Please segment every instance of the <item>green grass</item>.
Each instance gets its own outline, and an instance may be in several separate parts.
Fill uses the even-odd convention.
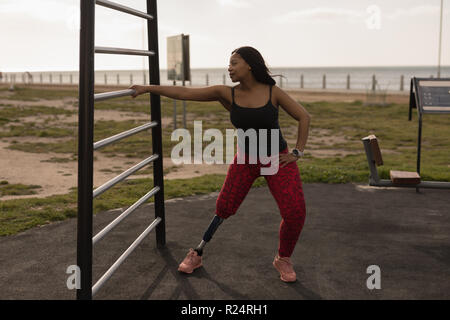
[[[9,137],[24,137],[28,136],[37,137],[51,137],[56,138],[72,136],[74,135],[74,130],[69,128],[47,127],[41,127],[37,126],[33,123],[28,123],[24,125],[10,125],[7,131],[0,132],[0,138]],[[28,152],[32,152],[31,150]]]
[[[12,235],[36,226],[43,225],[56,221],[60,221],[69,218],[76,217],[77,213],[76,209],[77,205],[77,191],[75,187],[69,194],[52,196],[45,198],[34,198],[0,201],[0,236]],[[94,199],[93,210],[94,214],[107,210],[124,207],[128,207],[153,188],[154,184],[152,179],[135,179],[131,180],[127,180],[116,186]],[[165,191],[165,199],[202,194],[219,191],[225,178],[225,175],[205,175],[205,176],[188,179],[167,180],[164,185]],[[253,186],[258,187],[266,184],[263,178],[258,178]],[[148,202],[154,202],[153,196]]]
[[[42,106],[20,106],[4,105],[0,104],[0,118],[4,119],[7,121],[11,121],[16,120],[23,117],[49,115],[53,116],[62,115],[68,115],[77,114],[77,111],[73,111],[67,110],[61,108]]]
[[[32,195],[37,193],[35,190],[43,187],[36,185],[11,184],[9,184],[8,181],[2,180],[4,181],[0,181],[0,196],[17,195]]]
[[[12,95],[3,97],[1,98],[6,99],[12,100],[33,101],[37,101],[40,99],[52,100],[61,99],[69,97],[74,98],[78,98],[78,91],[75,89],[54,89],[43,87],[32,87],[18,86],[16,85]],[[0,91],[7,91],[9,86],[5,86],[1,88],[0,87]]]
[[[305,158],[298,163],[303,183],[341,183],[358,182],[367,183],[369,174],[366,157],[361,139],[370,134],[376,134],[383,154],[384,165],[378,169],[382,179],[389,179],[389,170],[400,170],[415,171],[418,122],[416,112],[412,122],[408,121],[408,106],[404,104],[390,104],[386,106],[364,106],[360,100],[353,103],[342,103],[320,102],[303,104],[312,116],[311,129],[340,137],[345,137],[345,141],[330,146],[323,143],[307,144]],[[8,200],[0,202],[0,235],[11,235],[35,226],[76,216],[76,189],[68,194],[42,198]],[[20,123],[20,119],[27,115],[36,115],[34,108],[8,109],[12,106],[0,106],[0,124],[5,124],[0,134],[5,137],[22,136],[73,137],[69,141],[48,143],[37,142],[33,143],[15,142],[9,148],[30,152],[53,152],[70,155],[47,160],[53,162],[63,162],[77,159],[77,123],[46,126]],[[424,180],[450,181],[450,142],[447,138],[450,134],[450,115],[424,115],[423,125],[421,175]],[[135,179],[122,182],[94,200],[94,212],[129,206],[153,187],[153,179]],[[219,191],[226,175],[209,175],[190,179],[165,180],[165,199]],[[233,129],[228,112],[218,102],[196,102],[186,101],[186,109],[194,119],[203,120],[203,133],[210,128],[217,128],[223,133],[225,147],[225,129]],[[144,158],[152,154],[152,138],[149,130],[125,139],[120,142],[96,151],[112,157],[116,155]],[[95,104],[96,109],[113,110],[142,113],[149,112],[148,96],[141,96],[133,100],[127,97]],[[94,128],[94,140],[96,141],[149,121],[149,117],[140,121],[96,121]],[[77,96],[77,90],[45,90],[26,88],[19,88],[11,99],[52,99]],[[283,135],[292,139],[297,139],[297,121],[280,108],[279,120]],[[180,141],[171,141],[172,127],[163,129],[163,146],[164,156],[170,156],[171,150]],[[336,156],[325,158],[315,158],[308,152],[313,149],[331,149],[336,151]],[[162,97],[162,117],[173,117],[173,100]],[[42,106],[37,109],[41,114],[51,116],[62,113],[59,109]],[[177,101],[177,127],[182,128],[182,102]],[[254,187],[265,186],[265,179],[261,177],[255,181]],[[19,186],[10,186],[6,184],[0,186],[4,190],[19,190]],[[187,127],[193,138],[194,122],[188,120]],[[152,168],[145,168],[136,174],[152,174]],[[339,157],[341,150],[356,153]],[[33,192],[32,186],[23,186],[24,192]],[[203,147],[207,146],[210,142],[204,142]],[[165,173],[170,171],[165,167]]]

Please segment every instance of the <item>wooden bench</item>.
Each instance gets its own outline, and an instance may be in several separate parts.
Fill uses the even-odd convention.
[[[421,177],[417,172],[401,171],[390,170],[390,178],[393,184],[398,185],[418,185],[421,181]],[[377,138],[375,135],[368,135],[370,136],[363,138],[368,140],[373,160],[376,166],[380,166],[384,164],[383,163],[382,157]]]

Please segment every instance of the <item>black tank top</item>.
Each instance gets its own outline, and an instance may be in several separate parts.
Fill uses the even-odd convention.
[[[231,123],[238,129],[242,129],[245,133],[247,129],[255,129],[257,138],[256,148],[258,157],[259,157],[259,152],[260,136],[259,129],[267,129],[267,138],[266,143],[267,149],[267,155],[271,156],[271,137],[272,129],[278,129],[278,137],[279,141],[278,148],[274,148],[276,154],[288,147],[287,143],[283,137],[280,128],[278,120],[278,110],[272,103],[271,98],[272,86],[270,86],[270,96],[267,104],[261,107],[255,108],[242,107],[236,104],[234,98],[234,91],[235,87],[232,87],[232,102],[230,116]],[[245,136],[245,153],[249,155],[249,138]]]

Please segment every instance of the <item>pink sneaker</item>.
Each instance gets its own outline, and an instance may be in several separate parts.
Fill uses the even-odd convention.
[[[278,253],[273,262],[274,267],[279,271],[281,280],[285,282],[295,282],[296,280],[296,274],[293,268],[293,265],[289,257],[281,257],[280,258]]]
[[[202,266],[202,257],[197,255],[199,254],[196,251],[191,248],[188,253],[186,257],[181,263],[179,266],[178,271],[190,274],[191,272],[192,274],[193,270]]]

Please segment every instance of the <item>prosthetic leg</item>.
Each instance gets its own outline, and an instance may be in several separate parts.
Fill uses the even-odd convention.
[[[198,256],[202,256],[203,250],[203,249],[208,241],[209,242],[217,229],[224,219],[216,215],[215,215],[210,224],[208,228],[203,236],[203,238],[199,245],[194,250],[197,252]]]

